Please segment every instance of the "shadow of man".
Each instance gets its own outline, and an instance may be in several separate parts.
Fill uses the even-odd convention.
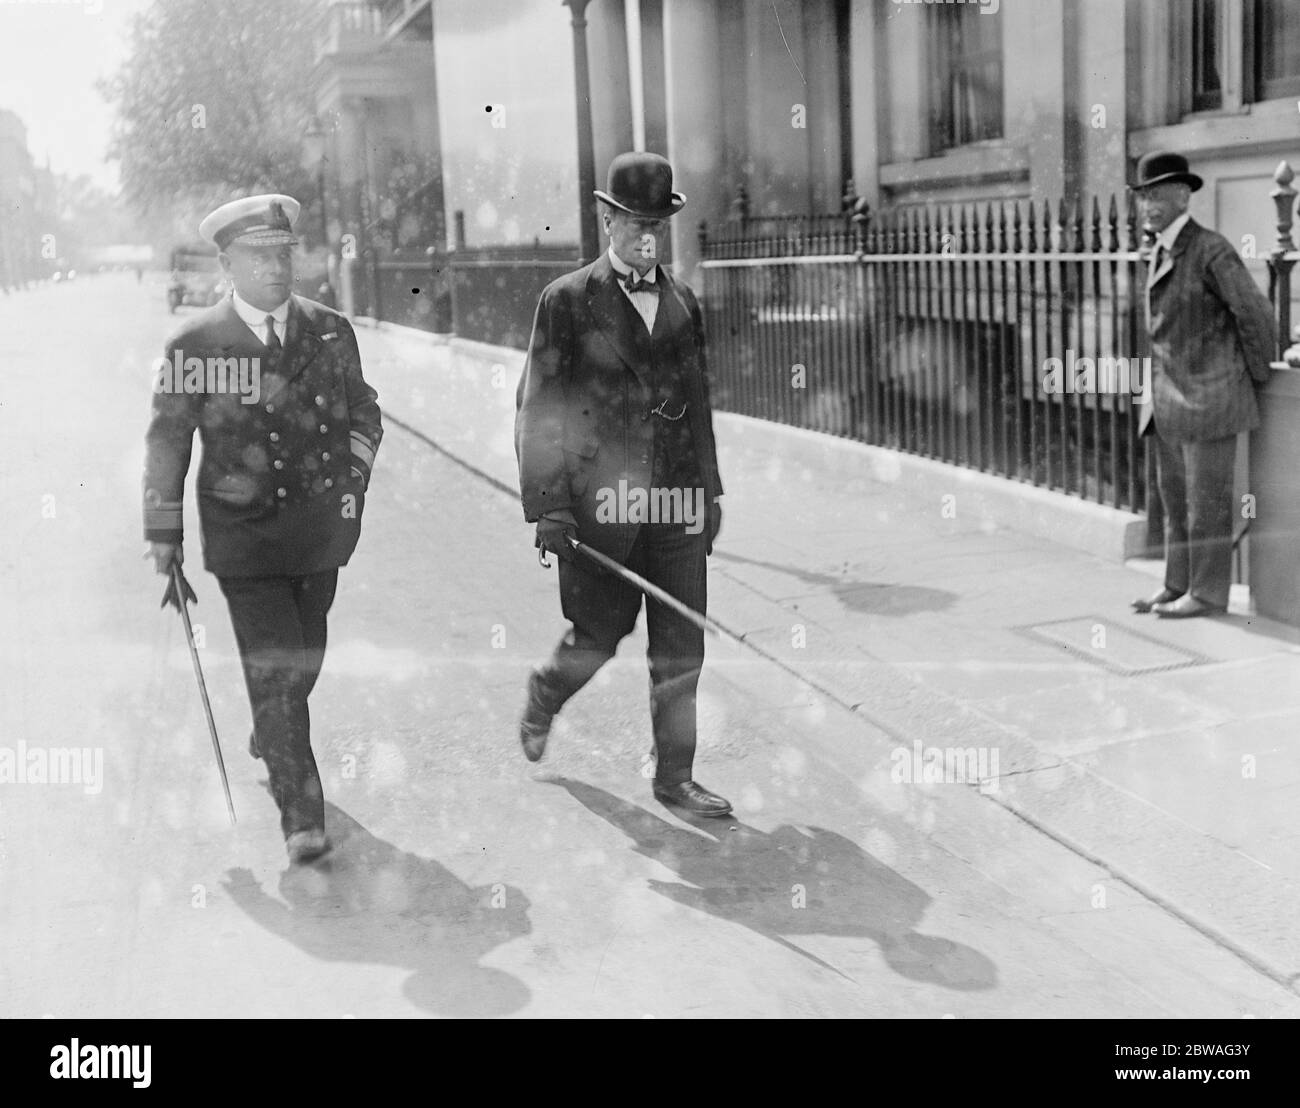
[[[950,608],[958,595],[950,591],[917,585],[878,582],[818,572],[798,565],[782,564],[748,557],[718,549],[714,555],[719,561],[771,570],[794,577],[805,584],[826,588],[847,610],[882,616],[900,617],[920,612],[937,612]]]
[[[676,872],[683,884],[650,880],[655,891],[676,902],[738,924],[847,979],[847,975],[790,941],[790,936],[815,935],[868,938],[878,945],[889,967],[906,978],[960,990],[993,989],[997,979],[996,966],[987,956],[968,946],[915,930],[930,899],[926,893],[839,834],[817,826],[801,830],[786,824],[767,834],[733,819],[686,819],[697,831],[680,828],[597,787],[563,778],[550,781],[566,789],[576,800],[631,838],[638,852]]]
[[[438,863],[403,851],[372,835],[336,806],[327,803],[327,825],[335,845],[331,855],[312,866],[290,867],[280,876],[278,899],[267,893],[247,868],[231,869],[222,884],[231,897],[254,921],[317,959],[400,966],[413,971],[402,987],[407,999],[426,1011],[464,1017],[500,1016],[519,1011],[532,996],[526,985],[511,974],[479,963],[496,946],[530,933],[529,902],[520,890],[500,884],[472,888]]]

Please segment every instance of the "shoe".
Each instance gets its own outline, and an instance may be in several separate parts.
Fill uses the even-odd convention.
[[[286,847],[290,861],[294,864],[305,864],[321,857],[330,852],[332,846],[323,829],[314,828],[291,833],[286,840]]]
[[[1134,599],[1131,606],[1139,613],[1150,613],[1156,605],[1170,603],[1180,598],[1183,594],[1174,591],[1166,587],[1151,597]]]
[[[1173,602],[1156,604],[1153,609],[1156,615],[1163,618],[1190,618],[1221,613],[1226,611],[1226,606],[1212,605],[1202,601],[1190,594],[1186,594]]]
[[[654,797],[666,805],[680,808],[699,815],[713,817],[723,817],[731,814],[732,806],[726,799],[710,792],[692,780],[678,784],[663,786],[656,784],[653,788]]]
[[[529,761],[536,762],[541,759],[545,751],[550,731],[553,715],[538,706],[530,695],[529,700],[520,723],[520,740],[525,755]]]
[[[254,731],[250,733],[248,747],[248,751],[250,756],[255,759],[261,759],[260,751],[257,745]]]

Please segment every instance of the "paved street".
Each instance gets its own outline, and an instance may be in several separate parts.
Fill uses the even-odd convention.
[[[1142,574],[1116,565],[1063,603],[1056,548],[938,516],[862,479],[819,481],[814,463],[776,456],[760,429],[719,428],[728,516],[711,573],[712,611],[769,655],[714,642],[702,683],[699,780],[737,803],[734,820],[684,822],[653,801],[644,768],[650,737],[641,633],[560,718],[545,761],[527,764],[515,736],[525,676],[562,630],[553,572],[540,569],[517,503],[421,439],[421,435],[508,483],[514,364],[498,382],[467,386],[438,348],[362,332],[366,369],[388,420],[357,554],[341,575],[325,668],[311,706],[336,855],[327,866],[289,870],[261,766],[245,753],[250,718],[227,614],[215,580],[201,570],[192,494],[187,500],[187,569],[197,592],[204,664],[240,822],[229,827],[179,620],[157,606],[164,583],[141,558],[139,486],[152,360],[172,325],[159,280],[110,275],[0,298],[0,501],[7,524],[0,550],[0,747],[102,749],[102,783],[0,783],[0,1016],[348,1016],[1297,1017],[1300,997],[1284,985],[1296,942],[1278,907],[1296,877],[1295,839],[1278,831],[1300,779],[1276,770],[1261,799],[1240,799],[1209,782],[1153,800],[1142,790],[1184,756],[1157,755],[1178,733],[1153,734],[1135,687],[1039,642],[1010,652],[1002,627],[1078,617],[1142,591]],[[1194,648],[1218,664],[1169,674],[1144,695],[1191,704],[1207,686],[1273,689],[1294,679],[1294,644],[1254,633],[1197,629]],[[891,781],[897,750],[953,741],[997,750],[996,788]],[[1256,701],[1222,718],[1256,720],[1231,741],[1192,748],[1219,767],[1280,747],[1295,716]],[[782,464],[808,482],[802,508],[763,498]],[[1229,833],[1213,822],[1253,804],[1260,818]],[[1223,869],[1233,852],[1265,864],[1269,877]],[[1007,615],[1007,589],[1041,608],[1034,619]],[[987,630],[954,655],[952,621]],[[846,646],[837,627],[869,619],[871,635]],[[1002,574],[975,573],[960,552],[975,549]],[[1186,709],[1184,751],[1205,720]],[[1085,767],[1114,787],[1079,791]],[[824,559],[806,561],[804,535],[816,534]],[[1131,831],[1139,807],[1152,835]],[[1154,745],[1117,744],[1124,732]]]

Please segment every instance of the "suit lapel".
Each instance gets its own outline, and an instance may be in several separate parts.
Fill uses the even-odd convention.
[[[1160,265],[1151,276],[1148,282],[1148,289],[1152,289],[1161,281],[1173,271],[1177,258],[1186,252],[1196,233],[1196,226],[1190,218],[1180,231],[1171,250],[1165,251]]]
[[[712,494],[713,482],[707,459],[713,455],[714,447],[699,362],[694,344],[694,326],[690,312],[670,276],[661,267],[659,279],[663,284],[655,330],[656,341],[673,341],[678,364],[682,367],[681,378],[688,410],[688,418],[707,493]]]
[[[690,316],[670,276],[660,267],[658,279],[660,285],[659,304],[653,334],[656,341],[665,341],[671,338],[675,342],[680,341],[682,335],[690,333]]]
[[[235,311],[232,299],[228,294],[221,304],[212,335],[212,344],[220,350],[222,356],[265,357],[265,348]]]
[[[588,282],[590,312],[596,326],[622,360],[645,386],[648,368],[648,337],[636,311],[618,285],[618,279],[606,253],[595,264]]]

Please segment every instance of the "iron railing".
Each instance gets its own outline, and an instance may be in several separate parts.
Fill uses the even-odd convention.
[[[996,203],[917,207],[855,216],[745,218],[713,235],[701,224],[703,283],[716,403],[722,409],[857,439],[1134,511],[1147,510],[1154,485],[1144,444],[1137,435],[1138,395],[1149,376],[1149,350],[1142,318],[1146,268],[1138,248],[1135,207],[1127,201],[1123,218],[1113,196],[1104,215],[1095,199],[1086,218],[1083,204]]]
[[[541,291],[552,281],[580,266],[578,245],[541,246],[536,244],[522,247],[485,247],[453,251],[446,259],[449,265],[453,329],[458,336],[492,344],[524,349],[528,347],[534,317]]]
[[[368,260],[365,270],[366,307],[369,314],[386,321],[436,333],[447,333],[453,330],[451,280],[446,254],[423,258]]]

